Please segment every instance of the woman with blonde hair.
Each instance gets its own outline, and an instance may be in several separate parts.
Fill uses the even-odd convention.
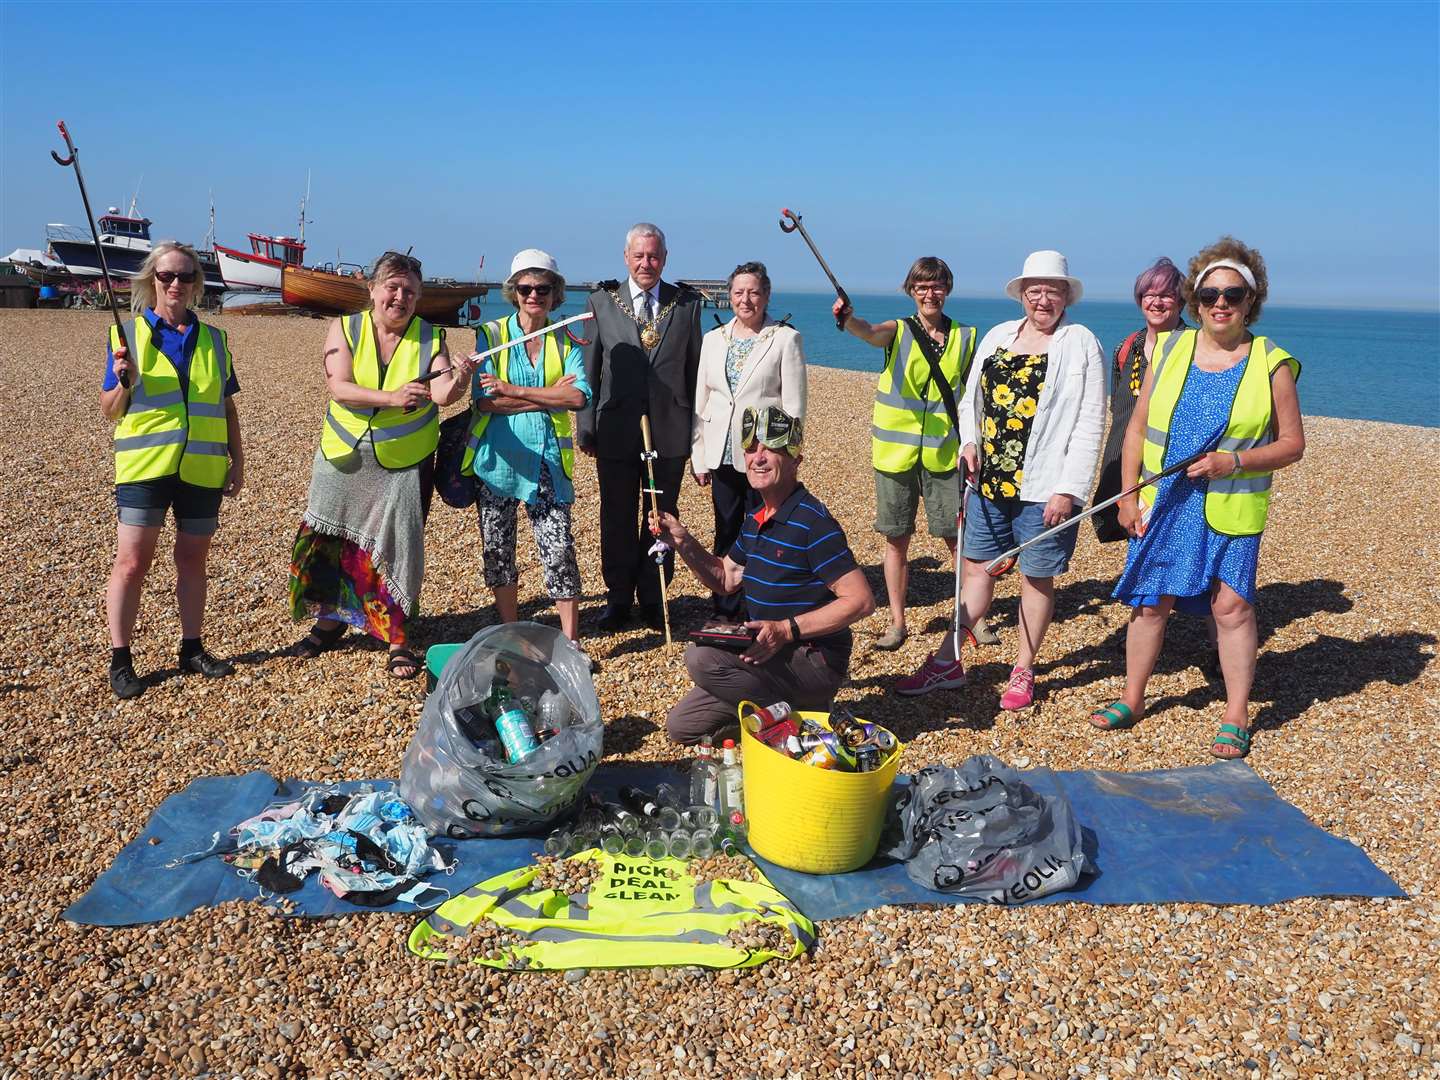
[[[121,699],[135,698],[145,690],[134,669],[131,647],[143,583],[151,566],[167,512],[173,511],[176,523],[174,555],[181,636],[178,655],[180,671],[215,678],[233,673],[232,663],[215,658],[204,648],[201,637],[207,589],[207,560],[223,497],[237,495],[243,484],[243,447],[234,396],[239,389],[225,331],[199,321],[189,306],[204,293],[204,279],[198,256],[190,246],[166,240],[153,248],[132,280],[132,321],[111,329],[100,402],[102,413],[115,424],[114,445],[118,518],[116,555],[106,591],[107,620],[113,647],[108,681]]]
[[[324,346],[323,363],[330,400],[313,466],[308,505],[293,546],[290,579],[291,616],[298,622],[309,615],[317,619],[309,634],[295,646],[295,654],[309,659],[336,645],[351,625],[388,644],[387,670],[394,678],[414,678],[422,662],[407,646],[407,620],[416,613],[424,567],[423,527],[439,430],[437,404],[448,404],[459,398],[475,365],[468,356],[451,361],[442,330],[414,315],[422,285],[420,260],[390,251],[377,260],[369,276],[370,308],[332,322]]]
[[[1112,595],[1133,608],[1126,644],[1126,690],[1121,699],[1092,713],[1089,722],[1105,731],[1130,727],[1142,717],[1146,687],[1162,646],[1167,618],[1172,610],[1213,614],[1226,697],[1224,716],[1209,750],[1216,758],[1243,758],[1250,750],[1249,697],[1258,653],[1254,604],[1259,545],[1267,520],[1273,472],[1301,459],[1306,444],[1296,388],[1300,363],[1268,338],[1250,332],[1268,295],[1268,277],[1261,253],[1226,236],[1191,259],[1183,293],[1200,328],[1160,335],[1126,434],[1120,482],[1127,486],[1198,453],[1204,454],[1183,473],[1168,477],[1119,502],[1119,521],[1131,537],[1126,567]]]

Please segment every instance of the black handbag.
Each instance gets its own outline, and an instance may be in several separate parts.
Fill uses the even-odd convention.
[[[474,478],[462,475],[461,466],[472,420],[472,409],[466,409],[440,422],[439,438],[435,456],[435,486],[446,505],[459,509],[470,508],[475,502]]]

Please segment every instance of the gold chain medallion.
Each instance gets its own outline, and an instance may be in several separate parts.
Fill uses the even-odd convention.
[[[618,290],[609,290],[608,294],[619,309],[640,328],[640,337],[642,345],[646,350],[652,350],[657,347],[660,341],[658,326],[671,312],[683,296],[683,290],[678,292],[674,299],[660,311],[654,320],[647,321],[636,315],[632,308],[621,299]]]

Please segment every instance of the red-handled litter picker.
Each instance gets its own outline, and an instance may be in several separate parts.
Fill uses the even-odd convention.
[[[68,156],[63,158],[52,149],[51,156],[60,167],[73,166],[79,187],[87,218],[100,260],[106,293],[115,324],[124,341],[124,330],[122,318],[115,298],[104,247],[100,240],[78,160],[78,150],[71,140],[65,122],[61,120],[57,122],[58,129],[66,144]],[[119,380],[120,386],[128,388],[130,384],[128,376],[120,375]],[[138,358],[130,357],[131,363],[138,363]]]
[[[986,565],[985,570],[990,576],[998,578],[1009,572],[1015,565],[1021,552],[1045,539],[1073,526],[1129,496],[1138,492],[1144,487],[1188,468],[1205,457],[1210,452],[1202,450],[1150,477],[1142,479],[1136,484],[1043,532],[1004,553]]]
[[[848,294],[838,281],[801,222],[801,216],[786,208],[781,211],[780,227],[783,232],[790,233],[798,230],[802,238],[809,247],[839,297],[847,307],[851,306]],[[836,319],[837,330],[843,330],[845,318],[843,315]]]

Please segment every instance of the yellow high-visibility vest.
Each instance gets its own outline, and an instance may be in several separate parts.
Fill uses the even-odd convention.
[[[320,445],[325,457],[334,462],[354,452],[368,430],[372,438],[377,461],[386,468],[399,470],[413,466],[434,452],[439,436],[438,409],[432,401],[412,411],[397,407],[352,408],[331,400]],[[371,389],[395,390],[427,373],[444,344],[443,333],[424,320],[413,317],[382,376],[372,314],[369,310],[343,318],[342,328],[353,359],[353,380],[357,385]]]
[[[558,444],[564,476],[573,478],[574,453],[571,414],[567,409],[547,411]],[[564,376],[561,342],[569,340],[563,332],[551,332],[542,337],[542,374],[544,387],[553,386]],[[467,476],[474,476],[474,460],[485,430],[493,414],[476,410],[462,460],[461,473]],[[486,323],[481,328],[489,349],[504,345],[510,341],[510,318]],[[510,381],[508,370],[510,350],[506,349],[496,355],[497,376],[504,381]]]
[[[407,942],[411,952],[426,959],[449,961],[448,940],[485,919],[530,940],[504,949],[500,956],[475,955],[473,962],[500,968],[550,969],[682,965],[730,968],[753,967],[770,959],[798,957],[814,943],[814,925],[755,870],[756,882],[724,880],[697,884],[681,859],[616,856],[592,848],[571,859],[599,863],[599,874],[588,893],[569,896],[530,887],[540,868],[534,865],[502,873],[449,900],[417,926]],[[729,932],[762,923],[780,928],[769,947],[746,947],[728,939]]]
[[[116,483],[131,483],[179,474],[182,482],[216,490],[223,487],[229,468],[228,429],[222,392],[231,372],[232,360],[224,331],[201,322],[196,326],[197,339],[188,372],[188,390],[182,391],[178,370],[157,346],[149,321],[139,316],[120,327],[110,327],[111,351],[123,344],[138,372],[126,414],[116,424],[114,435]]]
[[[898,319],[895,336],[885,353],[885,366],[877,384],[872,415],[872,466],[885,473],[905,473],[919,461],[930,472],[945,473],[957,467],[959,443],[929,364],[905,319]],[[952,320],[939,366],[959,400],[962,395],[976,346],[976,328]]]
[[[1271,377],[1280,364],[1288,364],[1297,382],[1301,368],[1299,361],[1263,336],[1255,337],[1233,400],[1227,425],[1217,449],[1222,452],[1240,452],[1273,442],[1274,435]],[[1142,457],[1143,474],[1150,477],[1162,471],[1172,418],[1193,362],[1197,333],[1196,329],[1158,334],[1154,351],[1152,386]],[[1209,480],[1204,504],[1207,524],[1218,533],[1234,536],[1258,535],[1265,527],[1271,495],[1272,470],[1243,469],[1230,476]],[[1155,484],[1142,488],[1142,498],[1153,508],[1158,493]]]

